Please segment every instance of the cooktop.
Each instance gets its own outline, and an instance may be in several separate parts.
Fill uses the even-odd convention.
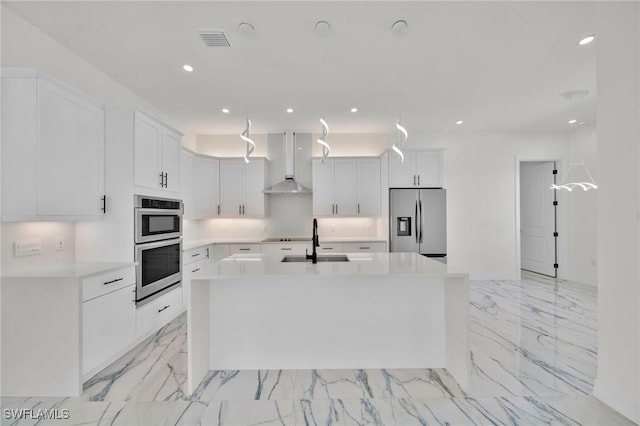
[[[262,240],[262,242],[298,242],[311,241],[311,237],[270,237]]]

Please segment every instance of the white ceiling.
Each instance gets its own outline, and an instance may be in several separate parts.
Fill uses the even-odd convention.
[[[254,134],[289,130],[321,132],[319,117],[324,113],[333,133],[370,133],[393,132],[399,115],[410,132],[469,131],[569,131],[568,119],[595,121],[595,58],[597,42],[582,48],[575,43],[584,35],[595,33],[595,2],[480,2],[360,1],[354,2],[302,1],[274,2],[215,1],[13,2],[4,1],[7,6],[184,125],[186,130],[198,134],[225,134],[242,132],[246,112],[251,116]],[[232,47],[212,49],[204,47],[193,32],[195,28],[224,29]],[[584,101],[566,101],[560,94],[574,90],[589,90],[590,94]],[[391,33],[391,24],[400,18],[408,21],[408,30],[400,36]],[[329,21],[333,30],[324,37],[313,31],[317,20]],[[252,38],[238,32],[238,24],[246,20],[256,28]],[[181,70],[185,62],[196,68],[192,74]],[[295,107],[295,114],[286,114],[285,107]],[[231,114],[221,114],[221,107],[231,108]],[[348,111],[353,105],[360,109],[356,115]],[[458,119],[464,120],[462,127],[454,124]]]

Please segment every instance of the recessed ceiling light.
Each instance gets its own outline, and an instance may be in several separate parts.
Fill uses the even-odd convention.
[[[288,108],[287,107],[286,112],[290,114],[294,112],[294,109],[292,108]]]
[[[358,108],[354,107],[353,106],[350,110],[350,112],[354,113],[358,111]]]
[[[193,72],[194,70],[194,69],[191,65],[185,64],[184,66],[183,64],[183,69],[188,72]]]
[[[575,119],[571,119],[573,120],[570,120],[569,119],[568,124],[573,124],[577,123],[577,120]]]
[[[578,45],[583,46],[589,44],[595,40],[595,35],[593,34],[591,35],[589,35],[579,40]]]
[[[227,114],[231,111],[227,108],[222,108],[222,112],[226,114]]]
[[[456,125],[460,125],[464,123],[463,122],[462,120],[458,120],[457,122],[456,120]]]

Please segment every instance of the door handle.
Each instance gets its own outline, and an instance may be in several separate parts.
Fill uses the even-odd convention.
[[[420,186],[420,175],[417,175],[418,182],[418,186]]]
[[[338,214],[338,204],[336,204],[336,214]]]
[[[423,242],[422,235],[422,203],[420,199],[419,201],[419,211],[420,219],[419,238],[419,242],[421,243]]]
[[[163,174],[165,175],[165,186],[163,187],[167,188],[168,186],[168,173]]]
[[[413,175],[413,185],[416,186],[416,175]]]
[[[158,310],[158,314],[159,313],[163,311],[170,307],[170,305],[167,305],[162,308]]]
[[[109,281],[103,283],[103,285],[108,285],[113,283],[118,282],[123,280],[123,278],[120,278],[116,279]]]
[[[357,207],[357,213],[360,214],[360,205],[358,202]]]
[[[103,195],[102,199],[102,209],[101,207],[102,212],[106,214],[106,195]]]
[[[238,214],[241,215],[241,205],[237,206],[239,207],[239,211]]]
[[[414,215],[415,231],[415,235],[416,243],[418,243],[418,218],[417,220],[418,214],[418,202],[416,199]]]
[[[159,174],[160,178],[160,186],[163,187],[164,187],[164,173],[162,172]]]
[[[246,214],[245,213],[245,205],[242,205],[242,215]]]
[[[220,206],[218,203],[217,208],[217,214],[220,215]]]

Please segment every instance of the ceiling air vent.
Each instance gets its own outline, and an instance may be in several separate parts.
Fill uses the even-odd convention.
[[[230,47],[229,42],[226,36],[222,30],[206,30],[200,29],[194,31],[198,36],[206,47],[212,48],[219,47]]]

